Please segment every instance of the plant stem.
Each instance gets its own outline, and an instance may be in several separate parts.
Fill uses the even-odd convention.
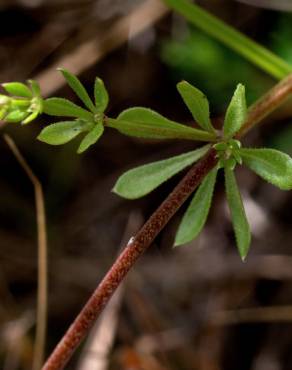
[[[99,285],[91,297],[59,343],[47,361],[42,370],[62,370],[71,357],[75,350],[103,309],[116,289],[139,257],[145,252],[157,235],[189,196],[195,189],[206,175],[217,163],[216,152],[214,149],[210,149],[208,153],[198,163],[193,166],[172,192],[144,225],[134,238],[131,239],[128,244]],[[247,119],[238,136],[240,137],[247,133],[249,129],[274,110],[288,97],[292,90],[292,74],[279,83],[259,100],[253,104],[249,110]]]
[[[62,370],[75,350],[103,309],[118,286],[139,257],[143,254],[153,241],[157,235],[163,228],[188,197],[190,196],[206,175],[217,163],[216,152],[214,149],[210,149],[208,153],[203,157],[201,161],[194,165],[166,199],[147,221],[134,238],[132,238],[99,285],[93,294],[62,339],[44,366],[42,370]]]
[[[167,5],[181,14],[189,21],[207,34],[213,37],[241,55],[251,62],[259,67],[275,78],[279,79],[283,78],[292,72],[292,66],[287,63],[282,59],[264,47],[260,45],[232,27],[203,9],[187,0],[163,0]]]
[[[244,135],[259,122],[261,121],[273,111],[288,99],[292,92],[292,74],[291,74],[281,81],[265,94],[249,108],[248,115],[247,119],[242,127],[235,137],[239,138]]]
[[[37,222],[38,242],[38,280],[37,303],[37,311],[36,328],[35,343],[33,361],[33,370],[40,370],[44,360],[44,353],[46,340],[47,318],[47,292],[48,288],[47,277],[47,236],[46,227],[45,208],[43,192],[41,184],[20,152],[12,138],[8,134],[4,134],[3,137],[12,152],[34,186]]]

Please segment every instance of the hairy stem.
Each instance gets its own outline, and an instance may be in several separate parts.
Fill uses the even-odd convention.
[[[150,245],[154,239],[184,202],[200,183],[205,176],[217,163],[216,152],[213,148],[209,151],[201,161],[194,165],[166,199],[147,221],[134,238],[132,238],[99,285],[93,294],[62,339],[43,368],[43,370],[62,370],[76,348],[109,300],[112,295],[127,273],[137,260],[146,250]]]
[[[207,174],[217,164],[216,151],[211,148],[208,153],[198,163],[193,166],[173,191],[153,214],[137,234],[136,236],[131,239],[123,251],[99,285],[91,297],[73,323],[65,334],[44,366],[42,370],[62,370],[71,357],[73,353],[97,318],[102,310],[106,305],[112,295],[126,275],[128,271],[132,268],[136,261],[147,249],[158,234],[200,183]],[[253,126],[283,103],[292,91],[292,74],[278,84],[253,105],[249,110],[247,119],[237,137],[242,137]]]
[[[291,74],[281,81],[265,94],[249,108],[248,116],[245,123],[235,137],[239,138],[243,136],[253,127],[262,120],[283,103],[288,99],[292,92],[292,74]]]

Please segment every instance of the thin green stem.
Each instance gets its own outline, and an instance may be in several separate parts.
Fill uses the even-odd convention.
[[[197,5],[191,3],[187,0],[163,0],[169,7],[183,15],[188,21],[209,35],[213,37],[241,55],[264,71],[277,79],[282,79],[290,73],[292,72],[292,66],[287,63],[282,59],[264,47],[260,45],[232,27],[228,25],[221,20],[201,8]]]

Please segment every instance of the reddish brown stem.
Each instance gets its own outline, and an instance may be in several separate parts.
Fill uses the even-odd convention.
[[[157,235],[180,207],[200,183],[205,176],[217,164],[216,151],[211,148],[204,158],[190,169],[186,175],[167,198],[144,225],[135,237],[129,243],[113,265],[73,323],[65,334],[44,366],[41,370],[62,370],[71,357],[75,350],[103,309],[118,286],[139,257],[145,252]],[[278,84],[270,91],[266,94],[250,108],[247,119],[240,132],[236,135],[238,138],[244,136],[252,127],[284,102],[291,93],[292,89],[292,74]]]
[[[248,116],[245,123],[235,137],[239,138],[243,136],[253,127],[262,120],[283,103],[288,99],[292,92],[292,74],[291,74],[281,81],[265,94],[257,101],[249,107]]]
[[[95,321],[106,304],[127,273],[137,260],[146,250],[150,245],[154,239],[180,207],[200,183],[205,176],[217,163],[216,151],[211,148],[204,158],[198,163],[194,165],[167,198],[153,214],[133,239],[130,240],[128,244],[113,265],[66,333],[44,366],[43,370],[62,370],[77,347]]]

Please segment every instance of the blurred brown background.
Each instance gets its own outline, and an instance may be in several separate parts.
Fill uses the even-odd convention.
[[[253,233],[251,251],[245,264],[237,254],[220,176],[211,213],[206,226],[200,237],[188,246],[172,249],[173,239],[182,211],[178,213],[129,275],[125,285],[93,332],[94,341],[85,343],[66,368],[82,370],[124,369],[163,370],[292,370],[292,321],[291,192],[283,192],[262,181],[244,168],[238,168],[237,174]],[[77,73],[90,91],[96,74],[104,80],[111,97],[108,115],[114,116],[127,107],[137,105],[149,106],[170,118],[189,124],[192,118],[176,92],[175,84],[182,79],[188,80],[206,92],[211,103],[212,115],[218,124],[235,86],[239,81],[246,85],[249,103],[253,101],[276,82],[232,52],[189,25],[179,16],[168,11],[157,0],[1,0],[0,5],[0,80],[4,82],[38,78],[46,94],[76,99],[74,95],[63,83],[55,67],[60,66]],[[47,355],[50,352],[115,258],[124,237],[128,238],[155,209],[179,180],[179,175],[143,199],[136,201],[125,201],[110,192],[118,176],[128,168],[181,153],[194,147],[194,143],[173,141],[151,142],[125,137],[110,129],[94,147],[80,157],[76,152],[79,138],[66,146],[52,147],[35,140],[41,128],[53,120],[47,116],[25,127],[12,123],[5,129],[13,138],[44,186],[48,222],[49,244],[49,317]],[[4,141],[0,139],[0,368],[6,370],[31,369],[34,334],[37,279],[37,252],[34,197],[31,184]],[[257,1],[201,0],[199,4],[269,48],[292,64],[292,5],[283,1]],[[292,131],[288,105],[246,137],[245,145],[256,146],[266,145],[292,153]],[[145,29],[137,34],[143,21]]]

